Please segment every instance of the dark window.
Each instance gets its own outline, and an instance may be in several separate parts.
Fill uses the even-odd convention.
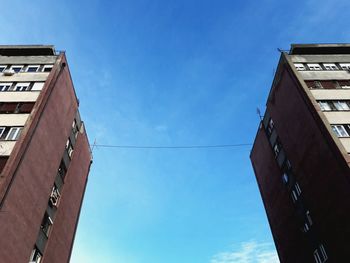
[[[282,146],[278,138],[277,139],[273,148],[276,159],[279,154],[282,148]]]
[[[314,252],[314,258],[316,263],[323,263],[327,261],[328,257],[325,250],[324,246],[321,244]]]
[[[58,169],[58,174],[63,180],[66,174],[66,167],[64,163],[62,162],[61,161],[60,167]]]
[[[13,66],[12,69],[13,71],[17,73],[21,71],[23,67],[22,66],[18,66],[17,68],[17,66]]]
[[[73,147],[71,140],[70,141],[69,137],[66,143],[66,149],[68,153],[68,155],[71,159],[74,150]]]
[[[49,233],[52,223],[52,221],[48,214],[45,212],[41,225],[41,229],[45,234],[47,237],[49,234]]]
[[[32,251],[30,258],[30,263],[34,262],[36,263],[40,263],[41,259],[42,259],[42,255],[40,251],[35,247],[34,248]]]
[[[29,66],[28,65],[27,72],[37,72],[39,68],[38,66]]]
[[[19,103],[14,102],[11,102],[7,103],[2,103],[2,105],[0,107],[0,113],[14,113],[17,107],[17,104]]]

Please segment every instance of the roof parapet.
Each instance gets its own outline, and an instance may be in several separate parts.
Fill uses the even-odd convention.
[[[348,43],[340,43],[336,44],[292,44],[291,47],[289,54],[292,55],[316,55],[337,54],[350,54],[350,44]]]
[[[56,55],[56,53],[53,45],[0,45],[0,56],[49,56]]]

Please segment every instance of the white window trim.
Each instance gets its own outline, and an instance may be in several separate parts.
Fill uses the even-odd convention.
[[[342,70],[349,70],[350,68],[350,63],[339,63],[340,66]]]
[[[326,253],[323,245],[321,244],[315,251],[314,249],[314,253],[313,253],[315,261],[317,262],[315,263],[323,263],[327,261],[328,257]],[[320,252],[322,256],[322,259],[319,253]]]
[[[0,86],[10,86],[8,90],[6,91],[9,91],[13,83],[0,83]],[[0,91],[1,92],[2,92],[1,88]]]
[[[5,140],[8,140],[13,141],[17,140],[21,132],[23,127],[14,127],[10,128],[10,129],[7,135],[6,136]],[[14,131],[15,131],[12,137],[10,139],[10,136],[13,130]]]
[[[1,71],[0,69],[0,72],[4,72],[2,71],[6,70],[7,66],[8,65],[0,65],[0,68],[2,68],[3,66],[4,70]]]
[[[50,72],[45,72],[46,67],[47,68],[51,68],[52,71],[53,65],[44,65],[43,70],[42,68],[42,72],[48,73]]]
[[[342,125],[331,125],[331,126],[333,130],[337,136],[338,137],[340,138],[345,137],[349,137],[349,135],[344,126]],[[345,135],[343,134],[341,133],[345,133]]]
[[[297,70],[300,71],[305,71],[306,69],[306,67],[301,63],[295,63],[294,65]]]
[[[25,65],[12,65],[10,68],[10,70],[14,71],[15,73],[18,73],[23,72],[24,66]],[[18,72],[16,72],[13,70],[14,66],[16,68],[17,67],[21,67],[21,70]]]
[[[31,82],[19,82],[15,85],[14,90],[15,91],[27,91],[28,87],[29,89],[30,83]],[[19,87],[25,87],[25,89],[23,90],[15,90]]]
[[[324,63],[323,65],[326,69],[327,70],[331,71],[338,70],[338,66],[337,68],[336,64],[332,63]]]
[[[0,127],[0,138],[2,136],[6,128],[7,127]]]
[[[318,101],[319,104],[322,111],[331,111],[332,109],[330,105],[329,106],[329,102],[325,101]]]
[[[313,63],[311,64],[307,64],[307,66],[308,66],[310,70],[315,71],[321,71],[322,69],[321,65],[317,63]]]
[[[25,72],[30,73],[34,73],[39,72],[40,66],[41,65],[28,65],[25,70]],[[30,71],[27,70],[31,67],[37,67],[37,70],[35,71],[28,72]]]

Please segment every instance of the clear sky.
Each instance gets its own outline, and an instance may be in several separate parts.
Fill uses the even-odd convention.
[[[291,43],[320,43],[349,42],[350,30],[348,25],[350,1],[325,1],[315,0],[289,1],[259,0],[236,1],[180,0],[175,1],[147,0],[86,1],[3,0],[1,4],[0,27],[0,44],[54,44],[57,50],[65,50],[80,104],[80,109],[91,143],[96,139],[98,144],[128,145],[199,145],[252,143],[258,126],[257,106],[263,109],[279,57],[277,48],[288,49]],[[278,261],[261,199],[249,159],[250,146],[236,148],[212,149],[116,149],[96,148],[72,256],[71,263],[251,263],[273,263]]]

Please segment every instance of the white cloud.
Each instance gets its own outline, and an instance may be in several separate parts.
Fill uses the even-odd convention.
[[[278,255],[272,243],[259,243],[255,241],[251,241],[249,242],[243,242],[238,246],[234,246],[229,250],[231,251],[221,252],[213,256],[210,263],[279,263]]]

